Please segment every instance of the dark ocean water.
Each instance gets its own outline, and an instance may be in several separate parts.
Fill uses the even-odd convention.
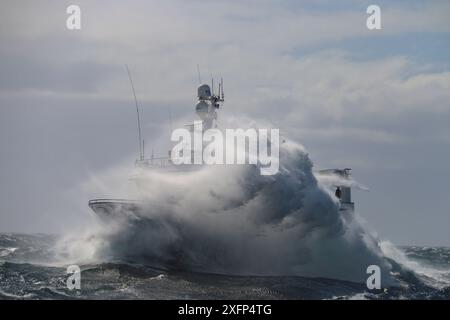
[[[68,290],[66,283],[68,277],[66,265],[56,265],[51,263],[54,255],[53,249],[57,236],[43,235],[0,234],[0,299],[450,299],[450,248],[409,246],[401,248],[409,261],[409,269],[401,267],[395,275],[402,285],[378,292],[369,292],[363,284],[332,279],[285,276],[235,276],[165,270],[147,265],[137,264],[129,262],[115,262],[81,265],[81,290]]]

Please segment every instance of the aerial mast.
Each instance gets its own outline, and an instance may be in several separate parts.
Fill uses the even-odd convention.
[[[137,116],[138,133],[139,151],[139,160],[142,161],[144,160],[143,141],[142,142],[141,131],[140,116],[139,107],[132,79],[131,74],[127,65],[125,63],[125,65],[130,82],[134,99],[135,103],[136,110]]]
[[[201,85],[201,78],[200,67],[198,63],[197,65],[197,69],[198,77],[199,85]]]

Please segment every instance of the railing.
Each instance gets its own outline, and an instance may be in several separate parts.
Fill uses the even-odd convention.
[[[136,166],[141,167],[149,167],[153,166],[158,167],[164,167],[172,164],[172,162],[170,158],[168,157],[159,157],[155,158],[139,160],[136,160]]]
[[[92,199],[94,200],[89,200],[88,204],[90,205],[93,204],[98,204],[111,203],[115,203],[119,204],[121,203],[132,204],[136,204],[141,202],[138,200],[120,199]]]
[[[348,211],[353,212],[355,207],[354,204],[354,202],[341,202],[340,204],[340,208],[338,208],[342,211]]]

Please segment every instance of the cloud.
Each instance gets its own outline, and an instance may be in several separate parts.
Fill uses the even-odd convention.
[[[350,39],[387,37],[394,34],[419,31],[450,32],[450,27],[445,14],[449,5],[444,2],[422,5],[419,14],[414,6],[398,6],[387,4],[383,6],[384,29],[378,34],[368,31],[365,26],[365,5],[351,2],[341,8],[328,1],[320,1],[320,10],[314,9],[315,2],[292,3],[288,1],[275,4],[270,1],[247,2],[229,1],[213,1],[209,2],[176,0],[168,2],[137,2],[124,8],[122,1],[110,1],[107,6],[97,2],[81,1],[79,5],[82,9],[82,30],[74,32],[65,29],[65,3],[39,2],[6,3],[3,9],[1,35],[4,44],[0,52],[6,64],[13,58],[31,72],[43,76],[42,70],[34,70],[31,64],[37,64],[44,68],[46,62],[61,70],[60,76],[53,76],[52,82],[56,87],[62,82],[60,77],[73,73],[75,79],[82,63],[95,71],[94,63],[103,69],[99,72],[129,63],[137,83],[145,83],[146,88],[140,91],[141,99],[152,99],[157,91],[164,97],[181,99],[189,94],[185,83],[195,83],[196,76],[195,67],[200,64],[204,73],[204,79],[208,79],[211,72],[224,74],[240,87],[248,87],[248,81],[276,88],[286,71],[284,63],[288,63],[287,70],[297,51],[309,48],[318,48]],[[120,94],[126,93],[121,76],[119,72],[92,79],[97,83],[97,88]],[[15,72],[27,78],[26,70],[17,67]],[[93,77],[88,73],[85,77],[86,82]],[[11,74],[11,69],[5,68],[6,74]],[[50,66],[47,73],[55,74]],[[75,90],[81,85],[74,85]]]
[[[66,8],[71,2],[31,1],[8,1],[2,4],[0,20],[0,117],[2,134],[0,148],[7,156],[0,171],[14,186],[8,190],[18,190],[17,183],[26,184],[31,175],[12,176],[34,151],[44,149],[44,157],[33,162],[32,169],[52,175],[48,167],[65,166],[48,146],[58,145],[58,154],[76,155],[92,165],[88,170],[95,170],[123,154],[127,157],[135,144],[132,99],[124,64],[130,65],[138,97],[143,109],[146,140],[149,145],[156,133],[167,129],[169,107],[176,123],[193,110],[197,80],[196,65],[200,64],[203,81],[209,81],[210,75],[224,76],[226,101],[222,111],[224,116],[237,117],[245,116],[269,120],[284,133],[304,143],[318,162],[327,165],[353,164],[362,173],[389,166],[398,170],[417,170],[429,167],[415,152],[425,149],[437,168],[447,170],[450,111],[450,67],[445,56],[450,30],[448,15],[450,3],[443,1],[424,2],[380,1],[383,29],[379,32],[369,32],[365,25],[367,1],[349,1],[344,4],[333,1],[186,1],[176,0],[168,2],[138,1],[126,4],[122,1],[97,2],[79,1],[82,12],[82,31],[70,31],[65,28]],[[0,199],[5,208],[2,226],[21,210],[9,199],[12,191]],[[86,174],[86,168],[72,161],[66,179],[76,184]],[[443,51],[427,48],[421,38],[431,35]],[[48,201],[44,194],[35,192],[30,188],[27,194],[35,203]],[[59,191],[56,173],[44,189]],[[407,41],[411,52],[398,50]],[[98,144],[108,147],[103,158]],[[372,41],[373,52],[367,52],[366,43]],[[444,58],[433,59],[440,53]]]

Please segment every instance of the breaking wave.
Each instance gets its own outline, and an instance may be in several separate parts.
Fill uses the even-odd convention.
[[[127,188],[127,197],[141,200],[144,208],[141,214],[144,218],[137,221],[125,220],[101,224],[84,235],[68,236],[59,243],[61,257],[73,261],[102,261],[123,260],[154,264],[167,268],[242,275],[288,275],[329,278],[359,282],[365,282],[368,276],[366,270],[369,265],[378,265],[382,271],[383,284],[395,284],[395,279],[391,275],[392,264],[390,259],[385,258],[376,237],[367,232],[358,220],[357,216],[344,216],[339,210],[338,202],[326,186],[326,182],[319,181],[313,171],[313,163],[301,145],[286,140],[280,147],[280,172],[273,176],[261,176],[256,166],[206,166],[196,171],[167,173],[158,171],[140,172],[135,181],[139,188]],[[114,184],[109,182],[103,193],[115,194],[127,176],[115,174],[123,180]]]

